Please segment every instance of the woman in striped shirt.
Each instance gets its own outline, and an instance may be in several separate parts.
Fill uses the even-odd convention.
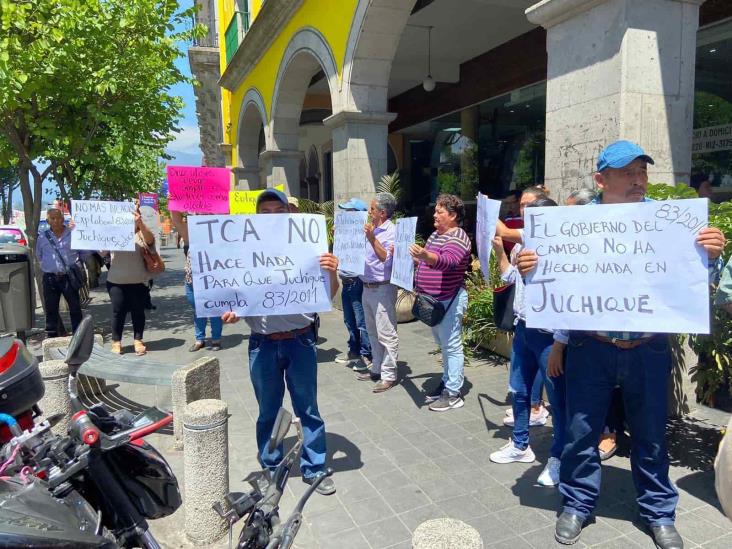
[[[471,243],[467,234],[461,227],[465,214],[465,207],[461,199],[454,195],[442,194],[437,199],[434,215],[434,225],[436,230],[432,233],[424,247],[414,245],[409,249],[417,264],[415,289],[419,292],[427,294],[442,302],[447,312],[440,323],[432,328],[433,335],[441,348],[443,361],[443,374],[441,383],[436,391],[426,397],[431,411],[445,411],[464,406],[464,401],[461,393],[464,377],[464,357],[462,337],[462,320],[468,304],[468,296],[464,286],[466,272],[470,263]]]

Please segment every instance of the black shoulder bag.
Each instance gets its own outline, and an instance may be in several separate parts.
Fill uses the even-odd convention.
[[[416,319],[431,327],[437,326],[442,320],[456,298],[460,290],[459,288],[446,307],[440,301],[428,294],[417,292],[415,290],[415,300],[412,307],[412,313]],[[418,268],[415,271],[415,281],[417,273]]]
[[[62,255],[55,240],[50,233],[50,229],[44,232],[45,239],[46,238],[64,267],[66,274],[69,279],[69,283],[73,289],[78,290],[82,288],[86,281],[86,276],[81,266],[77,262],[70,266],[67,264]]]

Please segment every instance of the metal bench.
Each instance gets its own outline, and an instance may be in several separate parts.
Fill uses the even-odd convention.
[[[98,394],[106,391],[106,380],[136,384],[156,386],[171,386],[174,421],[175,448],[181,449],[183,444],[182,431],[183,410],[188,403],[203,399],[220,399],[220,372],[218,359],[210,357],[203,357],[186,365],[164,363],[133,355],[118,356],[103,348],[101,336],[97,335],[90,359],[79,370],[80,377],[79,382],[86,392]],[[55,360],[64,360],[71,337],[45,339],[42,344],[44,362]]]

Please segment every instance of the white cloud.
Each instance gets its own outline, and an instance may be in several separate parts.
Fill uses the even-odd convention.
[[[200,134],[198,126],[182,126],[180,133],[175,134],[175,140],[169,143],[167,149],[171,151],[191,153],[194,148],[200,152]]]
[[[166,151],[173,158],[167,162],[170,164],[187,165],[200,165],[202,162],[202,153],[200,147],[200,135],[198,126],[183,126],[180,132],[176,134],[176,139],[168,144]]]

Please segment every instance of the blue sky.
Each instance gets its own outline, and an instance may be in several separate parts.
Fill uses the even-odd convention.
[[[167,151],[174,158],[168,163],[179,165],[200,165],[202,158],[200,147],[200,138],[195,108],[195,98],[192,86],[187,83],[175,85],[172,89],[172,93],[181,97],[185,103],[182,118],[179,123],[181,131],[173,142],[168,146]],[[182,73],[189,77],[191,76],[187,53],[190,44],[183,42],[177,43],[182,54],[175,63]],[[190,8],[194,0],[182,0],[178,3],[182,9]]]

